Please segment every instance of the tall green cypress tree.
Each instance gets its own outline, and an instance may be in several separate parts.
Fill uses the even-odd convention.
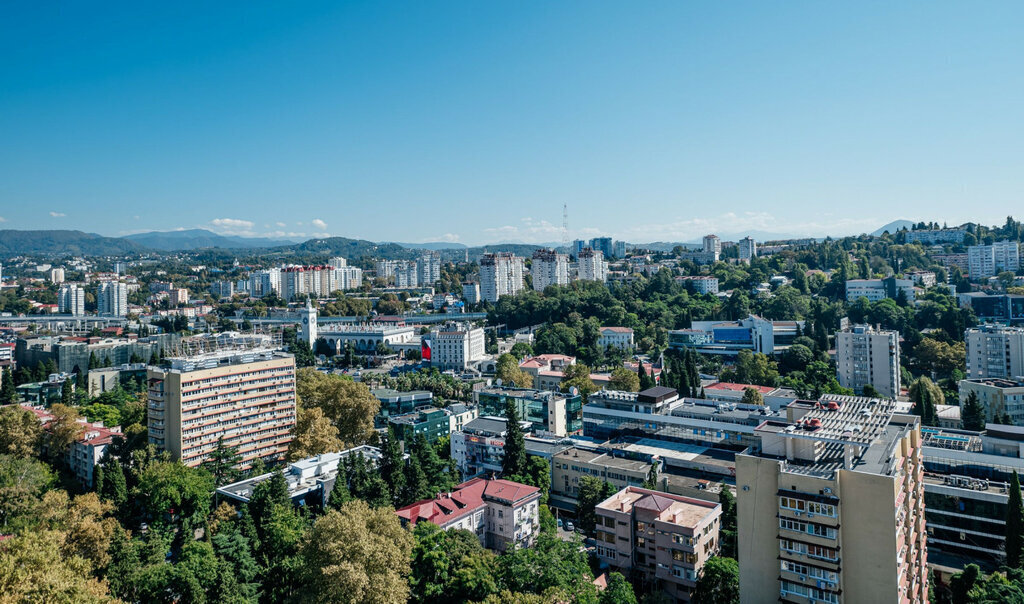
[[[504,457],[502,465],[502,475],[507,476],[521,476],[526,474],[528,460],[526,451],[523,431],[520,425],[517,411],[511,398],[506,404],[506,431],[504,449]]]
[[[2,384],[0,384],[0,404],[10,404],[18,402],[18,396],[15,386],[13,373],[10,368],[5,368],[0,379],[2,379]]]
[[[1024,509],[1018,473],[1013,471],[1009,488],[1009,497],[1007,505],[1006,525],[1006,539],[1005,543],[1007,567],[1020,569],[1022,560],[1022,550],[1024,550]]]
[[[388,487],[392,501],[396,506],[404,487],[404,463],[401,448],[395,435],[393,427],[389,424],[388,430],[381,444],[381,458],[378,469],[381,476]]]

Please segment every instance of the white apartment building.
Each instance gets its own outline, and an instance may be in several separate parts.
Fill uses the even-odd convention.
[[[249,278],[249,290],[251,294],[256,297],[262,297],[267,296],[273,293],[280,295],[281,291],[281,270],[278,268],[270,268],[272,269],[263,270],[252,273]]]
[[[362,282],[362,270],[356,267],[312,266],[290,266],[281,269],[282,295],[286,300],[294,300],[297,296],[302,295],[313,297],[326,297],[335,291],[353,289],[360,286]],[[343,258],[337,258],[333,260],[345,262]]]
[[[438,331],[430,334],[431,344],[431,365],[441,370],[453,370],[462,371],[466,369],[473,363],[482,359],[486,356],[485,349],[485,336],[483,328],[469,325],[452,323],[447,325]]]
[[[601,327],[598,342],[599,348],[604,349],[611,347],[626,350],[631,350],[634,346],[634,333],[633,329],[625,327]]]
[[[328,265],[334,268],[344,268],[348,266],[346,258],[342,257],[333,257],[328,260]]]
[[[968,247],[968,272],[971,280],[979,280],[994,276],[1000,272],[1005,271],[1015,272],[1020,269],[1019,250],[1019,243],[1012,241],[1003,241],[988,245],[977,245]]]
[[[69,284],[61,287],[58,293],[58,309],[60,313],[75,315],[85,315],[85,293],[84,289],[76,285]]]
[[[605,282],[607,281],[608,266],[601,251],[585,248],[580,253],[578,259],[578,279],[583,280]]]
[[[716,235],[710,234],[703,237],[703,251],[710,258],[713,263],[719,260],[721,255],[721,239]]]
[[[902,279],[889,278],[885,279],[855,279],[846,281],[846,302],[854,302],[861,297],[866,297],[871,303],[887,298],[896,298],[899,291],[903,291],[908,301],[912,302],[915,298],[914,281],[910,279]]]
[[[507,252],[484,254],[480,261],[480,285],[482,299],[495,304],[503,295],[515,295],[523,290],[524,259]]]
[[[230,281],[223,280],[225,281],[216,281],[211,284],[210,291],[211,295],[216,299],[231,298],[234,294],[234,284]]]
[[[900,360],[899,333],[895,331],[877,330],[867,325],[855,325],[836,334],[836,355],[838,380],[843,387],[852,388],[857,394],[861,394],[865,386],[872,385],[883,397],[896,398],[900,392]]]
[[[418,264],[418,280],[421,286],[432,286],[440,279],[441,269],[441,257],[439,252],[435,251],[428,251],[421,254]]]
[[[65,280],[65,272],[64,268],[52,268],[49,272],[49,281],[54,284],[62,284]]]
[[[127,301],[128,287],[125,283],[111,281],[101,283],[98,288],[97,301],[98,312],[100,315],[119,316],[126,316],[128,313],[128,305]]]
[[[569,284],[569,262],[568,255],[559,253],[553,250],[538,250],[533,253],[531,271],[533,288],[537,291],[542,291],[550,285],[558,285],[563,286]]]
[[[738,253],[740,261],[748,262],[757,257],[757,243],[750,237],[748,236],[741,239],[738,243]]]
[[[378,278],[389,280],[394,278],[397,262],[388,260],[378,260],[376,263],[376,274]]]
[[[462,295],[463,299],[467,305],[473,305],[478,304],[481,300],[480,284],[476,282],[465,282],[462,287]]]
[[[911,230],[905,231],[905,242],[910,243],[934,244],[951,243],[962,243],[966,234],[966,230],[958,228],[953,229],[931,229]]]
[[[394,266],[393,271],[394,279],[396,287],[405,288],[412,288],[420,286],[418,264],[414,261],[399,261]]]
[[[695,293],[702,294],[717,294],[719,291],[719,281],[717,277],[706,275],[701,275],[697,276],[680,276],[675,279],[685,287],[688,284],[692,284]]]
[[[983,325],[976,328],[967,329],[965,333],[967,378],[1015,378],[1024,375],[1024,328],[992,325]]]

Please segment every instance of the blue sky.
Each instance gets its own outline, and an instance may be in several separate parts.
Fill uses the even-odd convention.
[[[234,234],[305,237],[326,234],[377,240],[485,242],[561,240],[562,203],[569,204],[570,237],[606,234],[631,241],[692,240],[705,233],[770,232],[813,235],[863,233],[898,218],[999,223],[1024,207],[1024,3],[841,2],[252,2],[230,3],[7,2],[0,13],[0,229],[73,228],[110,235],[198,227]]]

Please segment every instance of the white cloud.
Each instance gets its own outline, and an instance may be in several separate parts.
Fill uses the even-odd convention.
[[[275,223],[277,227],[282,228],[286,227],[286,224],[283,222],[277,222]]]
[[[0,223],[6,222],[8,220],[4,217],[0,216]]]
[[[458,234],[450,233],[446,233],[437,236],[422,238],[419,243],[446,242],[452,243],[460,241],[460,237]]]
[[[254,236],[253,228],[255,223],[247,220],[230,218],[219,218],[210,221],[210,226],[220,233],[226,235],[249,236]]]
[[[49,214],[52,217],[64,217],[67,215],[64,213],[54,211],[50,211]]]
[[[644,243],[659,241],[695,241],[707,234],[715,233],[721,236],[741,236],[746,233],[756,231],[783,236],[798,236],[821,237],[829,235],[840,236],[873,230],[881,222],[876,218],[850,218],[826,221],[814,220],[801,221],[779,220],[769,212],[727,212],[717,216],[684,218],[630,227],[617,232],[617,236],[631,242]]]
[[[319,230],[324,231],[327,229],[327,223],[318,218],[311,220],[311,225]]]

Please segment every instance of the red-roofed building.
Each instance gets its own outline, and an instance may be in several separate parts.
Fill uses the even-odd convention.
[[[644,369],[647,375],[652,377],[656,384],[661,384],[660,379],[662,371],[662,368],[654,366],[652,363],[644,362]],[[635,373],[637,372],[638,368],[637,362],[627,361],[623,363],[624,367]]]
[[[85,429],[78,440],[71,445],[65,456],[65,460],[69,468],[84,486],[92,487],[95,466],[100,462],[107,446],[112,443],[114,437],[121,435],[120,427],[107,428],[100,422],[91,423],[81,418],[78,422]],[[22,403],[22,407],[34,413],[46,429],[55,416],[42,407]]]
[[[540,490],[534,487],[502,479],[476,478],[459,485],[453,492],[439,494],[436,498],[416,502],[395,511],[403,525],[413,526],[420,521],[429,521],[445,530],[462,529],[475,533],[484,547],[500,552],[519,547],[530,547],[539,531],[539,508]]]

